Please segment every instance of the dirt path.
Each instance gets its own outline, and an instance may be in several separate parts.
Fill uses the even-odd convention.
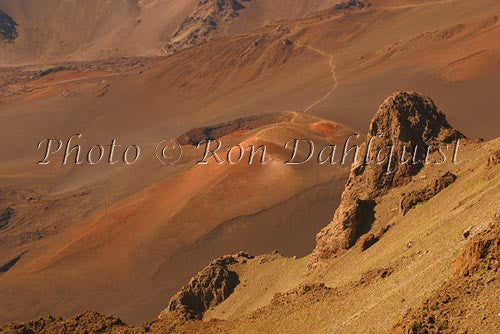
[[[329,58],[329,64],[331,69],[333,81],[334,83],[331,89],[323,96],[314,102],[302,111],[302,113],[308,113],[315,107],[324,101],[333,94],[337,87],[339,83],[337,78],[334,57],[333,55],[314,47],[306,45],[298,44],[299,47],[303,48],[308,49],[321,55]],[[400,9],[420,7],[428,6],[433,5],[446,4],[456,2],[460,0],[443,0],[441,1],[429,2],[417,4],[411,4],[398,6],[382,7],[382,9]]]
[[[461,0],[441,0],[443,1],[428,2],[416,4],[401,5],[397,6],[380,7],[378,8],[387,9],[400,9],[411,8],[428,6],[435,5],[453,3]]]
[[[331,96],[337,87],[338,86],[338,82],[336,74],[336,69],[335,65],[334,56],[325,52],[321,50],[310,46],[304,45],[299,45],[300,47],[308,49],[313,51],[321,55],[322,56],[329,58],[329,65],[331,69],[333,81],[334,82],[332,88],[323,96],[314,102],[302,111],[303,113],[307,113],[316,106],[324,101],[330,96]]]

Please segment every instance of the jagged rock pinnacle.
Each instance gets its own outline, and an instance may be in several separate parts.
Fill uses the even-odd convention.
[[[312,269],[318,266],[322,260],[333,257],[352,247],[360,236],[369,229],[374,219],[374,209],[376,205],[376,198],[384,193],[390,188],[406,184],[424,165],[423,160],[405,164],[395,163],[390,174],[385,166],[375,163],[367,163],[371,144],[379,147],[412,148],[411,152],[415,152],[416,148],[420,148],[419,154],[426,153],[424,147],[439,143],[449,143],[464,137],[461,133],[455,130],[448,122],[444,114],[440,111],[429,97],[416,92],[398,92],[390,95],[381,105],[371,122],[366,142],[359,148],[365,157],[364,160],[353,165],[346,187],[343,193],[341,203],[336,211],[332,222],[317,234],[317,244],[308,268]]]

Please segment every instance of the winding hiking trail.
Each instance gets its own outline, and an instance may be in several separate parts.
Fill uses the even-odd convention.
[[[297,43],[298,47],[308,49],[325,57],[329,57],[329,64],[331,69],[333,81],[334,83],[331,89],[323,96],[314,102],[302,111],[302,113],[308,113],[315,107],[324,101],[333,94],[339,84],[337,79],[335,62],[333,54],[329,54],[317,48],[308,45],[298,44]],[[442,1],[428,2],[416,4],[410,4],[397,6],[381,7],[376,9],[401,9],[421,7],[433,5],[439,5],[457,2],[458,0],[440,0]]]
[[[324,101],[330,96],[331,96],[337,87],[338,86],[338,82],[336,73],[336,69],[335,65],[334,56],[314,47],[305,45],[300,45],[299,43],[299,47],[305,48],[313,51],[321,55],[321,56],[328,57],[329,59],[329,65],[331,69],[333,81],[334,83],[331,89],[323,96],[319,99],[314,102],[302,111],[302,113],[308,114],[307,113],[316,106]]]

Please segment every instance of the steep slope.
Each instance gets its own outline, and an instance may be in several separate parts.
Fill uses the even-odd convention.
[[[486,228],[476,233],[467,244],[463,253],[456,261],[456,270],[452,278],[447,281],[435,292],[417,309],[410,312],[405,316],[403,321],[394,328],[393,333],[454,333],[458,332],[477,333],[494,333],[500,329],[500,323],[496,309],[498,305],[498,293],[500,289],[499,279],[500,259],[500,211],[497,211],[492,220]]]

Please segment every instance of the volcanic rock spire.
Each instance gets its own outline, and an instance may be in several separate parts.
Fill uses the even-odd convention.
[[[464,137],[461,133],[457,131],[448,123],[444,114],[440,111],[429,97],[415,92],[398,92],[389,96],[379,108],[371,122],[366,142],[360,148],[360,152],[364,152],[365,159],[354,164],[340,203],[331,222],[316,235],[317,245],[313,253],[309,268],[313,269],[319,265],[322,260],[334,257],[342,253],[354,245],[360,236],[369,230],[374,219],[374,209],[376,205],[376,198],[384,193],[390,188],[403,185],[409,182],[412,176],[416,174],[423,168],[426,148],[432,145],[450,143]],[[408,149],[407,154],[411,156],[413,152],[419,152],[410,163],[394,163],[389,173],[386,165],[370,162],[367,152],[373,144],[380,148],[391,147],[397,150],[403,147]]]

